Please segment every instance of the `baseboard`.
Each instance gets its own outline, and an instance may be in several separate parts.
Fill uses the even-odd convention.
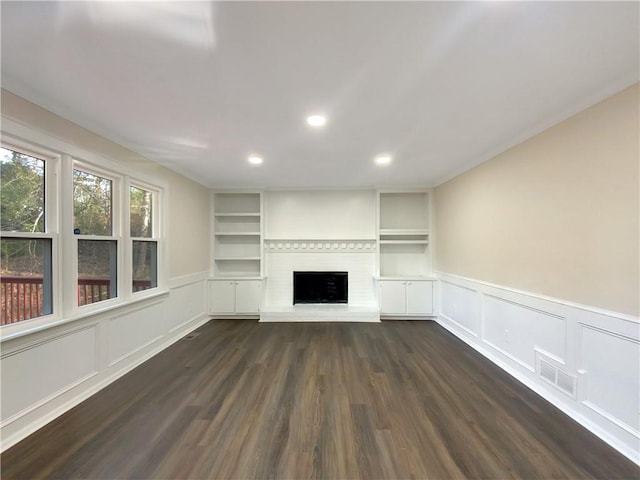
[[[633,377],[634,359],[640,345],[638,318],[632,316],[590,307],[448,274],[441,273],[439,277],[440,307],[437,323],[489,360],[573,419],[636,464],[640,465],[640,435],[633,423],[633,412],[618,404],[626,403],[615,400],[633,398],[639,380]],[[566,392],[544,377],[542,363],[568,376],[573,382]],[[600,388],[604,372],[611,372],[608,378],[615,378],[618,385],[608,390]],[[603,354],[612,359],[606,366],[600,367]],[[606,391],[611,400],[600,395],[600,391]]]
[[[35,420],[19,430],[7,436],[3,436],[0,448],[0,453],[8,449],[68,411],[109,385],[176,342],[192,331],[198,328],[206,323],[210,320],[209,316],[203,313],[197,317],[185,322],[182,328],[174,330],[169,338],[165,338],[162,342],[158,344],[131,362],[126,364],[118,370],[109,374],[90,387],[83,390],[61,405]]]

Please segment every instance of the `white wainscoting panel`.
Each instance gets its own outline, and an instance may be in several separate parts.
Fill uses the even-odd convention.
[[[2,357],[2,425],[9,423],[17,415],[41,403],[51,397],[66,391],[97,372],[97,325],[93,324],[31,345],[27,345]]]
[[[184,323],[185,319],[192,320],[198,317],[207,310],[206,304],[207,298],[207,294],[204,282],[200,279],[175,285],[171,290],[172,300],[165,308],[164,314],[166,327],[169,332],[181,327]]]
[[[472,335],[478,337],[481,333],[480,327],[481,303],[480,305],[481,298],[480,294],[474,290],[444,281],[440,281],[440,285],[441,297],[440,301],[441,305],[441,314],[446,316],[451,322],[456,323],[458,327]]]
[[[440,309],[437,322],[635,462],[640,465],[640,319],[630,316],[516,290],[446,273],[439,272]]]
[[[640,429],[639,415],[640,399],[640,372],[639,343],[637,338],[631,338],[581,324],[581,343],[579,368],[582,388],[580,398],[584,405],[607,418],[613,422],[637,435]]]
[[[0,446],[5,450],[145,361],[209,320],[205,307],[205,283],[209,272],[204,272],[170,280],[168,293],[88,316],[15,338],[2,340],[1,417]]]
[[[483,341],[535,373],[536,349],[543,350],[559,361],[563,363],[566,355],[566,323],[565,319],[516,302],[485,294],[483,298]]]
[[[108,366],[110,367],[162,337],[164,328],[163,308],[166,301],[159,300],[115,317],[109,318],[108,323]]]

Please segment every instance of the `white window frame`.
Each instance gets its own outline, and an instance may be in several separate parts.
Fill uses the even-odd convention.
[[[133,297],[143,297],[152,294],[160,289],[164,282],[161,282],[161,276],[164,280],[163,272],[164,270],[161,266],[161,259],[165,256],[161,253],[162,239],[162,223],[160,214],[163,195],[163,189],[151,184],[129,177],[127,182],[126,191],[125,209],[126,215],[125,229],[126,235],[125,236],[128,247],[126,260],[128,267],[125,273],[129,276],[125,280],[128,286],[127,290]],[[137,292],[133,291],[133,241],[141,241],[154,242],[156,245],[156,286],[148,289]],[[130,191],[131,187],[138,188],[152,193],[152,237],[132,237],[130,225],[131,212],[130,199]]]
[[[59,190],[58,182],[60,167],[60,156],[52,151],[2,132],[1,147],[33,157],[44,162],[44,232],[8,232],[0,231],[0,239],[46,239],[50,241],[51,249],[48,253],[51,265],[50,278],[51,284],[50,303],[51,313],[3,326],[1,328],[14,328],[27,322],[31,324],[47,324],[61,315],[61,291],[59,281],[59,226],[58,222]]]
[[[52,267],[53,313],[0,327],[0,341],[2,342],[78,320],[136,304],[136,303],[168,294],[168,245],[167,224],[169,191],[167,180],[151,173],[133,168],[122,161],[114,160],[3,116],[1,136],[2,142],[7,147],[47,161],[45,165],[46,196],[45,205],[45,232],[39,235],[52,239]],[[77,236],[73,234],[73,168],[78,168],[119,182],[113,201],[113,229],[112,236],[118,239],[118,262],[117,267],[118,297],[79,307],[77,297]],[[157,241],[157,287],[132,294],[132,281],[128,281],[132,276],[132,246],[129,228],[129,188],[131,184],[154,192],[154,241]],[[0,235],[7,238],[24,235],[7,232]],[[107,237],[79,236],[88,239],[104,239]]]
[[[97,167],[90,163],[76,158],[71,158],[71,202],[69,206],[71,219],[71,227],[69,232],[73,237],[73,260],[69,262],[65,260],[65,264],[73,263],[73,279],[69,278],[71,272],[67,272],[67,282],[73,281],[73,288],[66,288],[66,292],[73,292],[73,307],[71,305],[71,299],[68,299],[68,305],[71,310],[76,310],[80,312],[88,312],[101,309],[110,305],[120,303],[125,297],[123,293],[123,256],[124,242],[122,236],[123,209],[122,204],[123,176],[105,169]],[[78,246],[80,240],[107,241],[116,241],[116,273],[115,277],[116,287],[116,295],[108,299],[80,306],[78,296]],[[80,234],[76,236],[73,232],[75,223],[74,219],[73,186],[73,173],[75,169],[110,180],[112,189],[111,194],[111,236]]]

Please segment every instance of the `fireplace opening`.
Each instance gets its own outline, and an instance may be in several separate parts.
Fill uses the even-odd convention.
[[[307,271],[293,271],[293,304],[308,303],[348,303],[348,272],[329,272]]]

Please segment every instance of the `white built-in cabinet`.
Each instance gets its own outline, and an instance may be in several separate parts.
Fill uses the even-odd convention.
[[[414,191],[394,191],[378,191],[378,293],[381,315],[416,317],[430,316],[434,314],[434,293],[435,281],[432,271],[432,248],[430,248],[431,218],[430,192],[426,190]]]
[[[434,300],[435,280],[432,269],[431,219],[431,192],[427,190],[378,190],[376,196],[376,265],[375,272],[380,313],[388,318],[423,318],[435,315]],[[209,281],[209,311],[211,315],[227,317],[256,316],[260,314],[264,286],[264,220],[263,195],[261,191],[215,191],[212,195],[212,254],[211,277]],[[340,238],[342,232],[336,230],[334,238]],[[335,225],[342,225],[337,219]]]
[[[213,277],[209,282],[210,313],[214,315],[241,314],[257,315],[260,309],[262,277],[262,240],[263,236],[262,207],[262,193],[254,191],[225,191],[213,193],[212,271]]]
[[[381,315],[429,316],[434,314],[434,280],[417,279],[415,280],[379,280],[379,293],[380,311]]]
[[[262,295],[262,284],[261,280],[250,280],[244,279],[240,280],[218,279],[218,280],[209,280],[210,313],[217,315],[224,314],[253,315],[258,314],[259,312]]]

